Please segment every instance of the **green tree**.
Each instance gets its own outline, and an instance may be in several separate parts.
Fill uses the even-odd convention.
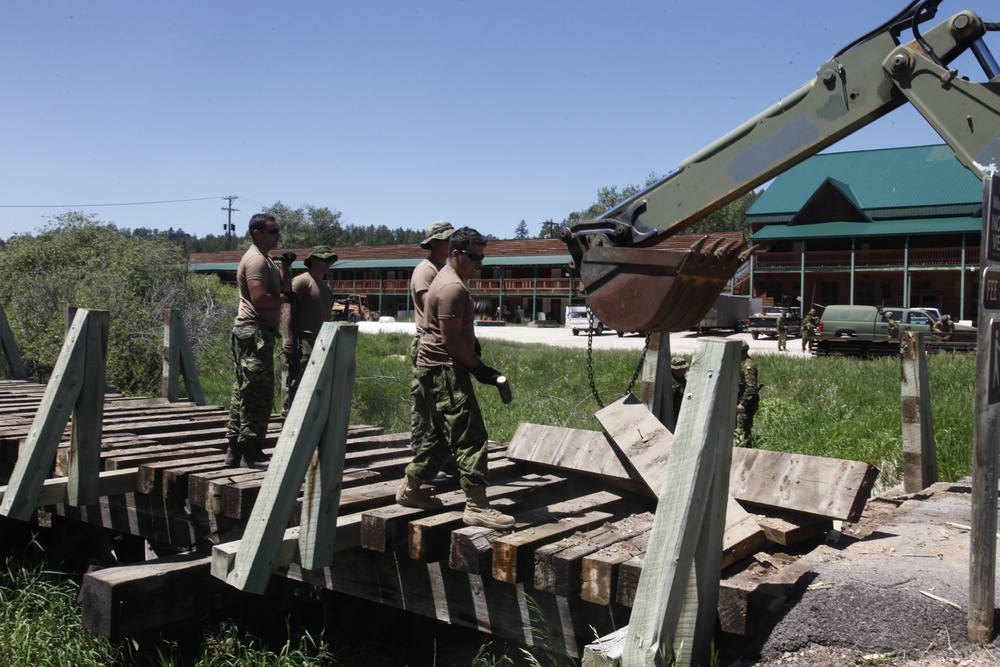
[[[78,211],[54,217],[52,223],[35,235],[14,235],[0,254],[0,301],[6,310],[18,346],[30,374],[41,379],[49,376],[59,354],[65,331],[65,310],[69,306],[110,311],[110,323],[107,383],[126,393],[159,394],[162,370],[163,309],[181,308],[196,353],[207,344],[208,337],[233,316],[235,302],[216,280],[189,274],[186,257],[178,244],[156,236],[133,235]]]
[[[530,234],[529,229],[524,219],[522,219],[515,229],[514,240],[523,240],[529,238]]]

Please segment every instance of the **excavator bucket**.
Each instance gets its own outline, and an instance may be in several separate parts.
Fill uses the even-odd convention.
[[[700,323],[725,285],[752,252],[742,242],[718,240],[710,245],[705,235],[686,250],[603,246],[592,246],[585,252],[580,273],[587,304],[605,325],[618,331],[637,332],[676,332],[692,329]]]

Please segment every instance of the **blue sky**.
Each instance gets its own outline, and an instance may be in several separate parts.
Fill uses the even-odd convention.
[[[418,228],[442,218],[508,239],[523,218],[534,235],[545,219],[559,220],[594,203],[599,187],[641,184],[651,171],[664,176],[686,158],[814,77],[816,69],[847,43],[896,13],[906,2],[875,0],[737,2],[733,0],[678,1],[444,0],[326,2],[33,0],[0,4],[4,135],[0,171],[0,238],[36,230],[61,211],[82,210],[123,227],[180,228],[198,236],[223,233],[225,196],[236,195],[234,220],[241,235],[251,214],[278,201],[293,207],[309,204],[341,211],[346,224]],[[939,143],[940,139],[915,112],[906,107],[837,144],[835,151]],[[944,3],[936,23],[968,5],[989,21],[1000,21],[994,3]],[[960,73],[984,79],[970,58],[958,61]],[[94,205],[176,201],[198,201],[121,206]]]

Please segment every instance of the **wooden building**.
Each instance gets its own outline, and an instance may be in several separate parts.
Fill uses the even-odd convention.
[[[756,249],[751,262],[752,291],[779,304],[798,306],[801,298],[808,305],[854,304],[935,307],[957,319],[973,319],[977,312],[979,246],[982,226],[983,186],[978,178],[962,166],[946,144],[817,155],[777,177],[746,214]]]

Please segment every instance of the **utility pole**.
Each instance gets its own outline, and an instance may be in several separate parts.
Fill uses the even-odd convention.
[[[239,210],[232,207],[233,200],[237,199],[239,196],[227,196],[222,198],[228,202],[228,206],[220,209],[224,211],[228,211],[228,221],[224,226],[226,234],[225,250],[230,250],[230,240],[231,236],[235,231],[235,227],[232,223],[232,213]]]

